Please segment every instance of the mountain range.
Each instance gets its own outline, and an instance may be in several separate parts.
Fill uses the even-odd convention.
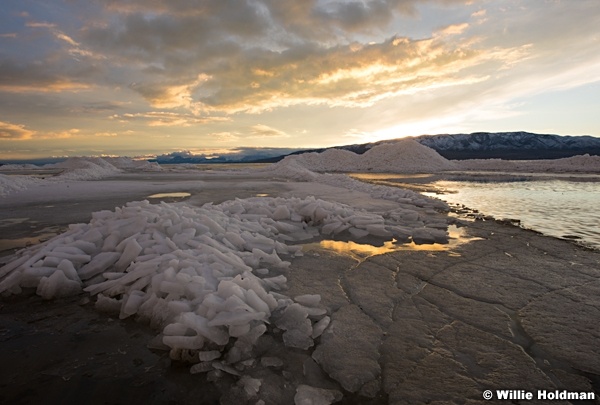
[[[435,150],[444,157],[451,160],[468,159],[486,159],[495,158],[511,160],[523,160],[554,159],[586,154],[595,155],[600,155],[600,138],[591,136],[567,136],[544,134],[538,134],[521,131],[517,132],[500,132],[496,133],[482,132],[467,134],[455,134],[423,135],[412,138],[418,142]],[[338,146],[333,148],[346,150],[361,154],[375,146],[397,142],[397,139],[369,143]],[[292,154],[300,154],[308,152],[321,152],[329,148],[320,148],[293,152]],[[272,162],[280,160],[284,156],[263,160]]]
[[[530,159],[546,159],[561,158],[585,154],[600,155],[600,138],[589,136],[566,136],[543,134],[537,134],[526,132],[502,132],[498,133],[478,132],[469,134],[464,134],[421,136],[414,138],[418,142],[435,150],[440,154],[448,159],[496,158],[517,160]]]

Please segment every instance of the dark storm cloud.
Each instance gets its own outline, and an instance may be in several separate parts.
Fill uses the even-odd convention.
[[[89,71],[84,74],[81,70],[73,69],[70,74],[62,74],[57,71],[50,70],[48,64],[40,63],[19,63],[8,59],[0,60],[0,91],[13,92],[24,92],[28,91],[47,92],[74,91],[88,88],[91,86],[80,76],[85,76]]]

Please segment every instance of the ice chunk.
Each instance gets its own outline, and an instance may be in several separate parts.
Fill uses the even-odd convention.
[[[205,373],[214,370],[214,368],[211,362],[202,362],[200,363],[194,364],[190,369],[190,373],[193,374]]]
[[[326,316],[320,320],[313,326],[313,330],[312,337],[315,338],[319,337],[327,327],[329,325],[330,321],[330,317]]]
[[[11,290],[19,285],[22,277],[22,273],[18,271],[14,271],[6,277],[0,282],[0,293],[2,293],[6,291],[11,291]]]
[[[99,294],[96,301],[95,306],[96,309],[102,312],[111,313],[111,314],[120,312],[121,304],[122,306],[121,300],[116,299],[105,296],[103,294]]]
[[[350,227],[348,230],[352,235],[355,238],[359,239],[369,235],[369,231],[363,229],[359,229],[355,227]]]
[[[136,313],[138,309],[146,298],[144,293],[141,291],[132,291],[124,302],[121,311],[119,318],[124,319]]]
[[[236,248],[239,250],[243,250],[245,248],[246,242],[240,235],[239,233],[231,232],[226,232],[224,238],[229,242]]]
[[[115,264],[115,268],[119,271],[125,270],[137,257],[141,253],[143,249],[139,244],[135,238],[131,238],[125,246],[123,253],[119,259]]]
[[[272,218],[277,221],[290,219],[291,214],[287,206],[283,205],[278,205],[274,212],[273,213]]]
[[[65,275],[62,270],[57,270],[49,277],[43,277],[40,281],[36,293],[46,299],[76,295],[81,292],[81,288],[78,282],[68,279]]]
[[[22,277],[20,283],[21,287],[38,287],[40,280],[44,277],[48,277],[57,271],[56,268],[48,267],[27,267],[22,272]]]
[[[29,255],[25,255],[21,257],[20,258],[6,264],[0,268],[0,279],[6,275],[7,274],[18,268],[22,265],[29,259]]]
[[[198,336],[163,336],[163,343],[168,346],[174,349],[184,349],[193,350],[200,349],[204,346],[205,340],[202,336],[196,335]]]
[[[210,361],[215,360],[221,357],[222,353],[216,350],[211,350],[213,351],[200,351],[198,354],[199,360],[203,362],[207,362]]]
[[[295,303],[286,308],[280,317],[275,321],[275,325],[280,328],[286,330],[299,330],[307,335],[312,334],[312,327],[310,322],[308,319],[308,314],[305,307],[303,307],[299,304]]]
[[[229,341],[229,337],[228,333],[219,327],[209,326],[207,319],[191,312],[181,314],[180,322],[186,325],[190,328],[194,330],[199,334],[219,345],[225,345]]]
[[[250,398],[255,397],[258,393],[262,383],[260,379],[252,378],[248,376],[242,376],[238,383],[243,389]]]
[[[117,231],[113,231],[109,236],[104,239],[104,242],[102,247],[102,251],[106,252],[111,251],[115,251],[116,248],[119,243],[122,239],[121,234]]]
[[[320,304],[321,296],[317,294],[312,295],[310,294],[306,294],[304,295],[296,296],[294,299],[296,302],[307,307],[314,307]]]
[[[248,323],[253,320],[265,320],[267,315],[263,312],[250,312],[243,310],[237,310],[230,312],[221,312],[216,315],[213,319],[208,322],[208,326],[237,325],[244,325]]]
[[[294,405],[329,405],[342,399],[343,395],[340,391],[317,388],[306,385],[299,385],[296,390],[296,394],[294,397]]]
[[[251,327],[249,323],[243,323],[245,324],[235,325],[231,325],[229,326],[228,331],[231,337],[240,337],[245,335],[250,331]]]
[[[245,293],[246,303],[256,311],[265,313],[267,317],[270,316],[271,312],[269,305],[258,296],[254,290],[250,289]]]
[[[278,368],[282,367],[284,364],[283,360],[279,358],[275,357],[270,357],[266,356],[261,358],[261,365],[265,367],[269,367]]]
[[[46,255],[57,258],[66,259],[74,263],[81,264],[88,263],[91,259],[90,255],[83,254],[76,254],[64,252],[53,250]]]
[[[382,237],[391,237],[392,235],[391,231],[386,230],[384,225],[382,224],[375,224],[371,225],[366,225],[366,230],[372,235]]]
[[[289,347],[297,348],[299,349],[306,350],[314,345],[313,340],[309,334],[297,329],[292,329],[284,332],[283,337],[284,344]],[[310,332],[312,333],[312,329]]]
[[[121,255],[116,252],[101,252],[92,258],[92,260],[81,268],[78,273],[80,278],[83,280],[86,280],[91,278],[98,274],[102,273],[115,263],[116,263]]]
[[[416,228],[418,229],[414,229],[412,233],[412,237],[413,241],[417,244],[431,244],[436,242],[436,238],[432,233],[433,230],[425,228]]]
[[[221,370],[229,374],[237,376],[241,376],[239,372],[229,365],[222,362],[221,362],[216,361],[212,363],[213,367],[218,370]]]
[[[59,264],[56,269],[62,270],[66,276],[70,279],[79,283],[81,283],[81,281],[77,272],[72,262],[66,259],[63,259]]]
[[[181,336],[185,335],[188,330],[188,326],[180,323],[173,323],[166,326],[163,331],[163,334],[167,336]]]

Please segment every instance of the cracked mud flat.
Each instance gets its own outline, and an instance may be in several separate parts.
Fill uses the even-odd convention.
[[[332,325],[313,353],[289,352],[286,365],[266,378],[276,384],[284,382],[282,374],[303,372],[303,382],[316,387],[341,390],[346,394],[341,403],[396,404],[459,404],[480,403],[485,389],[562,390],[600,393],[600,357],[598,353],[600,309],[600,254],[566,242],[493,221],[478,221],[468,225],[469,235],[485,238],[455,248],[452,252],[402,251],[371,257],[361,262],[315,247],[293,263],[289,276],[289,294],[318,293],[332,313]],[[127,399],[152,403],[219,403],[220,389],[159,353],[145,348],[154,333],[134,321],[121,321],[97,312],[82,297],[46,302],[35,296],[4,299],[0,307],[1,403],[122,403]],[[293,392],[278,398],[293,401]],[[236,403],[232,394],[221,403]],[[520,403],[545,403],[533,400]]]
[[[566,242],[493,221],[478,221],[467,224],[468,235],[483,238],[447,251],[400,251],[371,257],[361,261],[313,246],[293,262],[288,276],[288,296],[319,293],[333,320],[312,351],[293,350],[266,340],[264,353],[286,360],[283,365],[264,372],[262,390],[272,389],[273,396],[263,396],[267,404],[293,403],[295,391],[284,386],[293,375],[296,383],[345,393],[340,404],[482,404],[482,391],[499,389],[593,391],[600,397],[600,325],[600,253]],[[226,390],[232,379],[209,384],[203,376],[188,374],[189,367],[170,361],[167,354],[146,348],[155,332],[132,320],[120,320],[98,312],[82,296],[48,302],[32,295],[0,300],[0,403],[84,403],[115,404],[124,402],[226,404],[241,403],[238,390]]]
[[[370,342],[379,344],[376,355],[370,357],[362,368],[364,379],[379,384],[386,397],[380,403],[400,404],[447,403],[481,403],[483,390],[508,389],[591,392],[600,393],[600,355],[597,350],[600,339],[600,254],[569,243],[494,221],[478,221],[468,225],[469,234],[484,238],[458,247],[452,252],[402,251],[371,257],[348,270],[323,266],[323,253],[312,257],[310,252],[298,262],[289,282],[295,294],[314,288],[299,268],[306,272],[320,266],[319,284],[324,285],[319,292],[327,297],[329,305],[341,312],[356,311],[355,320],[366,315],[372,324]],[[328,354],[342,362],[339,367],[355,367],[356,354],[344,355],[354,347],[344,344],[342,336]],[[378,365],[368,367],[371,357],[377,357]],[[379,371],[378,378],[369,379]]]

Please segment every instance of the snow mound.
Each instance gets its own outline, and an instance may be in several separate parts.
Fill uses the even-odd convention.
[[[40,166],[39,166],[32,164],[6,164],[0,166],[0,170],[5,171],[12,171],[27,170],[31,170],[40,169]]]
[[[450,161],[439,155],[436,151],[417,142],[412,139],[404,139],[397,142],[379,145],[374,147],[363,154],[360,160],[361,167],[361,171],[402,172],[435,172],[447,170],[455,170],[456,166]]]
[[[146,171],[161,171],[162,169],[160,165],[156,162],[149,162],[144,160],[140,160],[132,159],[128,157],[105,157],[102,159],[119,169],[130,169]]]
[[[6,195],[13,192],[23,190],[34,185],[44,184],[44,181],[53,182],[97,180],[117,175],[126,170],[157,171],[163,170],[158,163],[132,159],[127,157],[73,157],[61,162],[42,166],[28,165],[8,165],[2,166],[2,170],[8,167],[8,170],[37,169],[64,169],[59,175],[49,177],[44,180],[35,178],[28,176],[10,176],[1,175],[0,184],[0,195]]]
[[[534,172],[540,172],[561,173],[565,172],[576,173],[600,173],[600,156],[592,156],[586,154],[566,158],[542,160],[512,160],[490,159],[477,159],[457,161],[456,164],[460,170],[478,170],[501,171]]]
[[[588,154],[580,155],[567,158],[558,159],[551,161],[546,160],[536,161],[529,161],[525,162],[525,166],[533,170],[542,171],[565,172],[600,172],[600,156],[591,156]]]
[[[427,197],[412,191],[395,187],[391,187],[366,183],[352,178],[345,174],[335,173],[317,173],[310,170],[303,165],[310,164],[312,169],[321,170],[326,166],[331,167],[340,167],[339,161],[352,158],[357,159],[361,156],[347,151],[338,151],[333,150],[320,154],[333,158],[328,160],[315,153],[310,153],[299,156],[307,156],[303,161],[294,156],[290,156],[262,170],[273,175],[299,181],[316,182],[369,194],[372,198],[383,199],[397,202],[404,209],[413,210],[417,207],[428,209],[432,211],[449,211],[448,205],[441,200]],[[372,155],[367,157],[370,161],[374,156],[386,154],[375,151]],[[338,163],[327,163],[335,157],[339,157]],[[431,215],[425,221],[434,219]],[[356,171],[357,165],[350,171]],[[410,139],[410,143],[416,143]]]
[[[22,175],[6,175],[0,174],[0,196],[4,196],[14,192],[23,190],[35,185],[39,184],[44,181],[30,176]]]
[[[62,162],[51,165],[54,168],[62,168],[66,170],[59,175],[48,180],[52,181],[77,180],[94,180],[112,176],[122,172],[122,171],[102,158],[88,157],[73,157]]]
[[[336,149],[329,149],[321,153],[307,153],[299,155],[288,156],[276,164],[276,168],[287,168],[295,162],[300,166],[315,172],[363,172],[367,171],[378,172],[400,172],[405,173],[428,172],[434,172],[446,170],[455,170],[456,166],[429,147],[424,146],[412,139],[403,139],[396,142],[377,145],[363,154],[359,155],[349,151]]]

